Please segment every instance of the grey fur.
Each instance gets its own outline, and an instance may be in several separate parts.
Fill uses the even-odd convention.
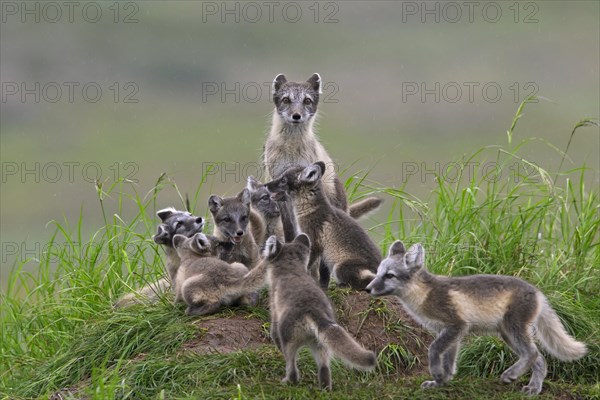
[[[144,287],[135,292],[122,296],[115,304],[116,307],[122,307],[130,305],[143,300],[148,302],[152,302],[157,300],[161,294],[170,290],[180,263],[179,257],[173,246],[172,239],[177,234],[181,234],[187,237],[190,237],[197,233],[202,232],[205,222],[203,218],[193,215],[186,211],[180,211],[170,207],[158,211],[157,215],[161,220],[161,224],[158,225],[157,232],[153,237],[154,242],[160,245],[165,249],[166,255],[166,269],[168,278],[163,278]]]
[[[333,205],[346,211],[348,207],[345,192],[342,184],[335,172],[335,165],[326,151],[314,133],[314,125],[321,88],[321,79],[318,74],[314,74],[305,82],[288,82],[283,74],[278,74],[273,83],[273,100],[275,107],[273,114],[272,126],[264,147],[264,162],[268,180],[279,177],[289,168],[293,166],[305,166],[320,160],[327,164],[326,193]]]
[[[274,235],[267,240],[264,253],[270,296],[271,326],[271,337],[284,356],[286,363],[286,375],[282,382],[297,383],[300,377],[296,365],[296,356],[299,349],[305,346],[309,347],[317,364],[319,385],[329,391],[332,386],[329,364],[332,353],[354,368],[369,370],[375,368],[376,358],[374,353],[365,349],[359,344],[341,327],[337,324],[332,306],[326,295],[306,273],[310,250],[310,241],[307,235],[300,234],[290,243],[281,243]]]
[[[338,284],[342,286],[349,286],[356,289],[364,289],[373,278],[381,259],[380,251],[360,225],[345,212],[331,205],[323,190],[322,177],[326,167],[321,161],[305,167],[298,167],[290,168],[282,177],[266,184],[268,190],[276,197],[286,194],[293,200],[294,208],[300,230],[308,235],[311,241],[311,255],[309,265],[309,272],[318,282],[319,278],[318,266],[322,257],[326,265],[331,266],[332,275]]]
[[[280,209],[278,203],[273,199],[271,197],[267,189],[262,183],[252,176],[247,177],[247,188],[251,195],[251,210],[255,211],[261,217],[264,222],[265,229],[263,234],[260,238],[255,238],[258,246],[262,248],[270,236],[275,235],[279,238],[283,238],[283,229]]]
[[[444,385],[452,378],[456,370],[456,357],[462,338],[469,333],[484,334],[499,334],[507,344],[519,357],[518,361],[501,374],[501,382],[512,383],[531,368],[532,374],[529,384],[522,388],[527,395],[537,395],[542,389],[542,383],[547,371],[545,360],[535,344],[534,339],[538,338],[545,349],[553,355],[564,361],[579,359],[587,352],[586,346],[569,336],[558,318],[539,289],[517,277],[492,275],[477,275],[462,277],[444,277],[431,274],[424,267],[424,248],[419,244],[413,245],[407,252],[402,242],[397,241],[391,247],[387,258],[382,261],[378,269],[376,278],[365,289],[374,296],[397,295],[407,311],[424,326],[438,335],[429,348],[429,368],[434,380],[423,382],[422,387],[426,388]]]
[[[186,310],[186,315],[204,315],[216,312],[222,305],[251,304],[255,301],[253,294],[265,284],[265,265],[259,265],[250,271],[242,264],[234,262],[230,264],[214,256],[215,239],[199,233],[190,238],[177,234],[172,241],[181,260],[180,266],[176,275],[175,286],[175,302],[183,301],[189,306]]]
[[[257,215],[251,215],[250,203],[251,199],[249,189],[245,189],[234,197],[227,197],[223,198],[216,195],[211,195],[208,201],[209,209],[213,217],[214,227],[213,234],[220,242],[231,242],[233,245],[231,251],[226,253],[228,257],[222,257],[224,261],[230,262],[240,262],[251,270],[258,262],[258,247],[254,238],[254,234],[259,235],[260,229],[264,230],[264,226],[258,230],[253,228],[258,224],[262,224],[262,220]]]

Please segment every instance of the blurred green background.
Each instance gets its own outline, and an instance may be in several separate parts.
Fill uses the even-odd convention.
[[[134,178],[136,191],[143,195],[150,191],[163,171],[173,178],[182,192],[194,193],[207,162],[232,163],[228,173],[217,173],[203,189],[196,210],[205,213],[205,200],[210,193],[233,194],[243,187],[247,171],[255,174],[272,109],[269,84],[277,73],[285,73],[290,80],[302,80],[319,71],[325,84],[318,126],[322,142],[339,165],[353,174],[370,168],[369,178],[385,186],[402,187],[414,195],[423,196],[436,184],[433,175],[464,155],[486,145],[506,144],[506,134],[519,103],[531,92],[550,100],[528,105],[513,142],[532,137],[541,139],[526,146],[524,153],[530,160],[554,172],[562,156],[545,142],[563,149],[577,120],[600,115],[600,2],[594,1],[481,2],[241,2],[159,1],[109,2],[74,2],[72,11],[61,2],[2,2],[0,66],[2,86],[1,129],[2,187],[0,197],[2,260],[0,278],[15,263],[37,255],[53,230],[47,222],[54,219],[76,221],[81,211],[84,216],[83,230],[88,236],[103,225],[93,180],[96,176],[108,186],[116,176]],[[564,169],[585,164],[592,168],[587,185],[598,187],[600,142],[598,129],[587,128],[576,134]],[[168,188],[159,194],[160,206],[182,205],[175,191]],[[117,209],[114,198],[105,200],[109,214]]]

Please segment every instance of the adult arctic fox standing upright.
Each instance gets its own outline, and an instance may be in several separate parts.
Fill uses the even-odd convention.
[[[320,95],[322,91],[322,84],[320,75],[315,73],[305,82],[288,82],[283,74],[277,75],[273,81],[272,92],[275,108],[272,119],[272,125],[264,147],[263,161],[265,165],[266,175],[265,182],[279,177],[289,168],[295,166],[307,166],[318,161],[324,162],[327,168],[323,179],[325,191],[332,205],[349,213],[353,218],[357,218],[379,207],[381,199],[370,197],[348,206],[345,190],[335,171],[335,164],[323,146],[318,140],[314,131],[314,126]]]

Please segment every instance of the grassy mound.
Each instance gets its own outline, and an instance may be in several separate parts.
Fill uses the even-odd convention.
[[[96,187],[105,222],[91,237],[82,238],[83,215],[76,224],[54,222],[56,229],[41,260],[36,274],[23,273],[22,265],[15,265],[0,303],[0,396],[7,398],[88,398],[92,399],[185,398],[486,398],[522,398],[519,391],[526,378],[511,386],[498,383],[499,374],[516,360],[504,344],[495,338],[472,338],[462,347],[457,378],[447,387],[425,392],[418,387],[427,376],[427,347],[432,338],[412,321],[393,299],[373,299],[364,294],[333,288],[329,293],[336,308],[339,321],[364,345],[378,352],[378,367],[374,373],[355,372],[336,362],[332,367],[334,390],[328,395],[317,388],[314,362],[307,351],[300,356],[301,384],[292,387],[278,383],[284,374],[284,359],[268,337],[267,292],[257,307],[225,310],[207,318],[189,318],[167,297],[155,304],[114,310],[111,303],[121,295],[163,276],[162,253],[150,239],[156,223],[157,195],[161,190],[179,190],[170,177],[162,176],[148,196],[140,196],[133,185],[125,181]],[[429,198],[422,200],[411,196],[405,188],[383,187],[365,177],[350,176],[345,185],[353,199],[375,193],[386,198],[389,209],[387,221],[369,230],[384,249],[398,237],[409,244],[419,241],[426,247],[428,268],[435,273],[450,275],[484,273],[516,275],[542,288],[570,332],[589,346],[589,355],[574,363],[564,363],[548,357],[549,373],[541,397],[566,399],[599,398],[600,362],[600,192],[598,187],[585,188],[586,166],[552,174],[521,157],[522,149],[534,142],[528,140],[512,146],[513,132],[522,110],[522,104],[508,132],[509,146],[484,148],[455,162],[459,173],[450,180],[440,176]],[[475,163],[482,164],[493,161],[495,168],[481,175],[469,167]],[[592,123],[583,120],[571,134],[571,140],[578,128]],[[517,173],[500,175],[498,169]],[[193,197],[191,204],[204,203]]]

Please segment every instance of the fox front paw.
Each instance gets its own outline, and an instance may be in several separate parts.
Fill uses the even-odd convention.
[[[434,380],[429,380],[431,381],[425,381],[421,384],[421,388],[424,389],[434,388],[437,387],[442,386],[442,383],[440,383]]]

